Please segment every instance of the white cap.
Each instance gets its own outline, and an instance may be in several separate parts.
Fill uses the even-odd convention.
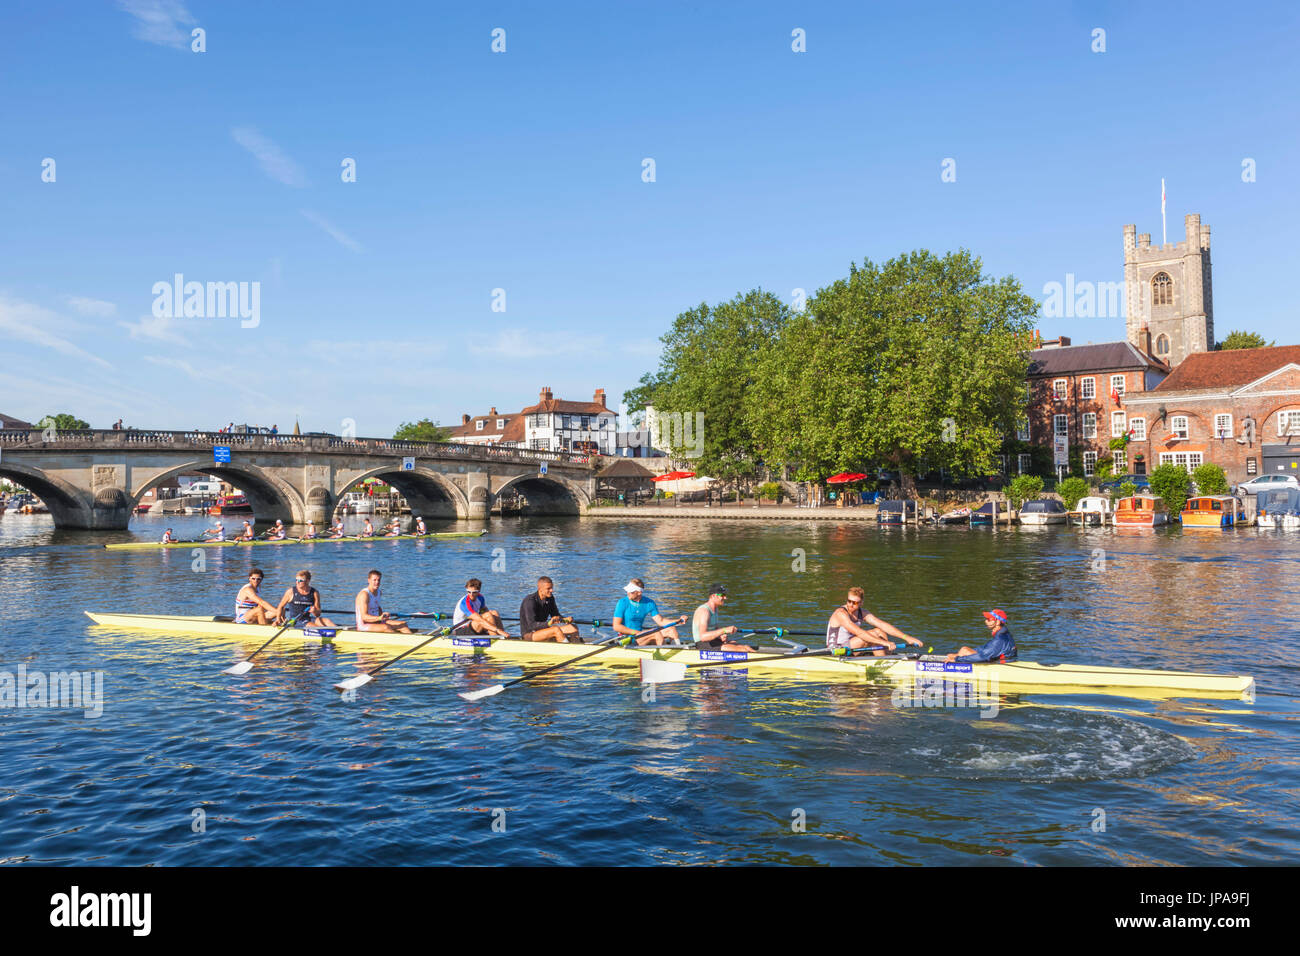
[[[630,581],[624,588],[625,592],[629,593],[642,592],[644,588]]]

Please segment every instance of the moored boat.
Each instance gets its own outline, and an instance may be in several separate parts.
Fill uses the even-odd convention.
[[[1182,526],[1192,528],[1229,528],[1246,523],[1241,502],[1233,496],[1219,495],[1189,497],[1180,515]]]
[[[1064,524],[1066,520],[1066,510],[1061,500],[1048,498],[1026,501],[1022,504],[1019,513],[1019,520],[1022,525],[1035,525]]]
[[[1010,507],[1005,503],[993,500],[985,502],[971,512],[969,516],[969,521],[972,526],[981,525],[993,525],[999,522],[1010,522]]]
[[[918,513],[918,502],[910,499],[891,500],[880,501],[877,510],[877,522],[882,525],[903,525],[917,522]]]
[[[218,497],[214,504],[208,508],[208,515],[217,516],[233,514],[250,514],[254,511],[244,495],[223,495]]]
[[[641,661],[652,656],[687,664],[733,660],[748,670],[823,680],[848,679],[898,683],[937,680],[974,684],[989,692],[1100,694],[1158,698],[1180,697],[1254,699],[1254,678],[1248,675],[1227,675],[1071,664],[1005,663],[947,663],[942,657],[910,656],[879,658],[870,656],[850,658],[788,654],[789,648],[767,647],[748,653],[699,650],[688,647],[620,647],[609,648],[594,659],[609,665],[638,667]],[[276,635],[279,627],[236,624],[228,618],[85,612],[87,616],[98,626],[129,632],[163,632],[176,635],[194,634],[262,642]],[[592,644],[561,644],[479,636],[441,636],[428,643],[425,649],[436,652],[551,661],[571,660],[592,651]],[[307,627],[288,629],[282,638],[301,642],[409,649],[430,638],[428,633],[407,634]],[[753,660],[773,655],[782,655],[779,659]]]
[[[956,524],[965,524],[969,522],[971,514],[971,509],[967,507],[961,507],[939,516],[935,519],[936,523],[941,525]]]
[[[1168,511],[1163,499],[1150,495],[1138,495],[1118,499],[1113,516],[1114,527],[1151,527],[1168,524],[1169,518]]]
[[[1256,495],[1256,523],[1260,528],[1292,530],[1300,527],[1300,490],[1292,488],[1280,488],[1261,492]]]
[[[1111,516],[1110,502],[1108,498],[1101,496],[1088,496],[1081,499],[1073,511],[1068,512],[1067,518],[1070,523],[1077,523],[1084,526],[1102,526],[1106,525]]]

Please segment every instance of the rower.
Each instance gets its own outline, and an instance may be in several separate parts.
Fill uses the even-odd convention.
[[[266,536],[268,540],[285,540],[287,536],[287,531],[281,519],[276,519],[275,524],[272,528],[267,531]]]
[[[735,625],[720,627],[717,613],[724,605],[727,599],[727,589],[721,585],[713,585],[710,590],[708,600],[696,609],[692,618],[692,635],[696,648],[704,650],[741,651],[747,652],[754,649],[748,645],[729,642],[725,639],[739,632]]]
[[[333,539],[339,539],[345,537],[344,521],[340,517],[331,528],[329,532],[329,537]]]
[[[400,536],[402,532],[400,522],[396,517],[390,523],[384,526],[384,536],[395,537]]]
[[[260,596],[259,589],[265,575],[259,568],[253,568],[248,575],[248,583],[241,588],[236,596],[234,622],[244,624],[269,625],[279,612],[275,606],[266,601]]]
[[[855,650],[870,646],[873,654],[879,657],[896,649],[896,645],[888,637],[894,637],[911,645],[923,646],[923,642],[906,634],[891,624],[876,617],[863,607],[864,590],[860,587],[851,587],[844,605],[833,612],[828,623],[826,643],[828,648],[840,648]]]
[[[253,526],[246,518],[243,522],[243,528],[239,536],[234,540],[241,541],[251,541],[256,539],[256,535]]]
[[[1017,660],[1017,650],[1014,639],[1007,625],[1008,619],[1006,612],[1000,609],[983,612],[984,623],[989,630],[990,640],[976,650],[964,645],[958,652],[947,654],[945,660],[950,663],[1008,662]]]
[[[336,624],[328,618],[322,616],[320,596],[318,590],[310,584],[312,574],[307,570],[302,570],[297,573],[294,585],[286,590],[276,609],[275,624],[282,625],[289,621],[294,621],[301,625],[311,624],[318,627],[337,628]]]
[[[364,537],[369,537],[374,536],[375,532],[371,520],[367,517],[364,522],[364,527],[361,536]]]
[[[578,630],[572,623],[572,618],[561,617],[554,596],[554,586],[551,578],[544,576],[538,579],[536,592],[528,595],[522,602],[519,615],[522,640],[582,643]]]
[[[389,614],[383,611],[380,601],[380,593],[381,573],[377,570],[371,570],[368,574],[368,586],[357,593],[355,601],[356,630],[411,633],[410,627],[403,621],[395,619]]]
[[[660,615],[657,605],[652,598],[644,594],[644,581],[634,577],[624,588],[625,594],[619,601],[615,609],[612,625],[617,634],[632,636],[645,629],[645,623],[647,619],[657,625],[664,626],[674,622]],[[637,645],[654,644],[659,647],[667,640],[675,644],[681,642],[675,627],[667,626],[655,633],[638,638]],[[685,624],[688,618],[684,614],[676,623]]]
[[[218,542],[225,542],[224,529],[224,525],[218,521],[213,528],[205,530],[202,534],[203,537],[212,536],[212,540]]]
[[[504,629],[499,613],[487,608],[486,601],[481,592],[482,582],[476,578],[471,578],[465,584],[466,594],[457,602],[453,617],[454,628],[467,620],[471,621],[469,628],[476,634],[488,634],[499,637],[508,637],[508,632]]]
[[[314,521],[309,519],[306,524],[306,532],[298,539],[301,541],[311,540],[317,538],[317,530]]]
[[[415,526],[414,533],[421,536],[428,534],[426,525],[422,516],[417,516],[415,520]]]
[[[163,536],[162,543],[165,544],[176,543],[176,539],[171,528],[167,528]]]

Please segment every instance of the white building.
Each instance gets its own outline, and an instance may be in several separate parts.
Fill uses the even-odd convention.
[[[597,453],[610,456],[617,455],[617,414],[606,407],[606,394],[604,389],[596,389],[591,402],[579,402],[555,399],[549,386],[540,390],[538,403],[522,410],[518,415],[523,422],[523,445],[529,449]],[[503,443],[514,437],[518,429],[507,426]]]

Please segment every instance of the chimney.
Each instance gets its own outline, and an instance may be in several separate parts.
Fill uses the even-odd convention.
[[[468,414],[462,414],[462,425],[468,425],[471,420],[471,416]]]
[[[1153,355],[1152,348],[1152,342],[1151,333],[1148,325],[1144,324],[1141,328],[1141,343],[1145,353],[1149,356]]]
[[[490,417],[496,417],[498,414],[497,410],[495,406],[490,408]]]
[[[602,407],[606,407],[606,391],[602,388],[595,389],[594,398],[594,402]]]
[[[544,402],[552,400],[552,391],[550,387],[542,387],[539,394],[540,401]]]

